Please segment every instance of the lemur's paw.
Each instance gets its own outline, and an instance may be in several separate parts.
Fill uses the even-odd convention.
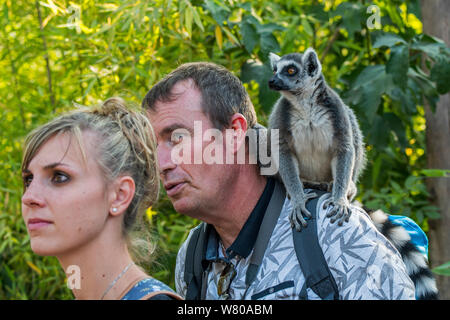
[[[293,207],[290,213],[289,218],[291,223],[291,227],[296,229],[297,231],[301,231],[302,229],[307,227],[307,223],[305,218],[311,218],[312,216],[310,212],[306,208],[306,202],[310,199],[314,198],[318,196],[315,192],[310,192],[305,194],[301,197],[293,201]]]
[[[324,209],[331,205],[332,206],[331,210],[327,213],[326,217],[331,218],[329,217],[333,217],[330,222],[334,224],[337,220],[339,226],[342,226],[344,222],[348,222],[352,212],[346,199],[340,199],[336,201],[333,197],[330,197],[330,198],[324,201],[323,206]]]

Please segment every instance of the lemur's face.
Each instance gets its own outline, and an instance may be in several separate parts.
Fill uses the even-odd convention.
[[[280,57],[272,53],[269,55],[274,75],[269,81],[269,87],[274,90],[283,92],[286,91],[295,94],[302,93],[303,89],[313,84],[316,79],[321,75],[321,66],[314,49],[307,49],[304,54],[294,53],[285,55]]]

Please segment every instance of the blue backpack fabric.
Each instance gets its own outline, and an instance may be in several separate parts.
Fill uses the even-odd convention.
[[[424,256],[428,261],[428,239],[424,231],[410,218],[405,216],[397,215],[388,215],[388,218],[391,223],[396,225],[401,226],[407,231],[411,238],[411,241],[416,247]]]
[[[166,293],[175,293],[171,288],[160,281],[156,279],[150,277],[140,281],[136,284],[123,296],[121,300],[139,300],[151,293],[160,291]]]

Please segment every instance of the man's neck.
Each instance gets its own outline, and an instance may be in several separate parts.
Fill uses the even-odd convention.
[[[237,176],[237,180],[225,193],[227,196],[226,205],[221,208],[221,213],[220,217],[210,222],[218,233],[225,248],[228,248],[235,240],[257,203],[263,192],[267,182],[267,177],[259,175],[259,171],[255,175],[255,167],[251,166],[243,166],[242,170]]]

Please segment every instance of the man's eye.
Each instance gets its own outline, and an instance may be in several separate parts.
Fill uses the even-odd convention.
[[[57,184],[64,183],[70,180],[68,176],[66,174],[59,172],[55,172],[54,176],[52,178],[52,182],[53,182]]]
[[[180,131],[176,131],[172,133],[171,138],[171,142],[174,143],[178,143],[182,142],[186,135],[186,133],[181,130]]]
[[[172,140],[173,142],[178,143],[182,141],[183,139],[183,135],[181,134],[175,134],[171,137],[173,138]]]

